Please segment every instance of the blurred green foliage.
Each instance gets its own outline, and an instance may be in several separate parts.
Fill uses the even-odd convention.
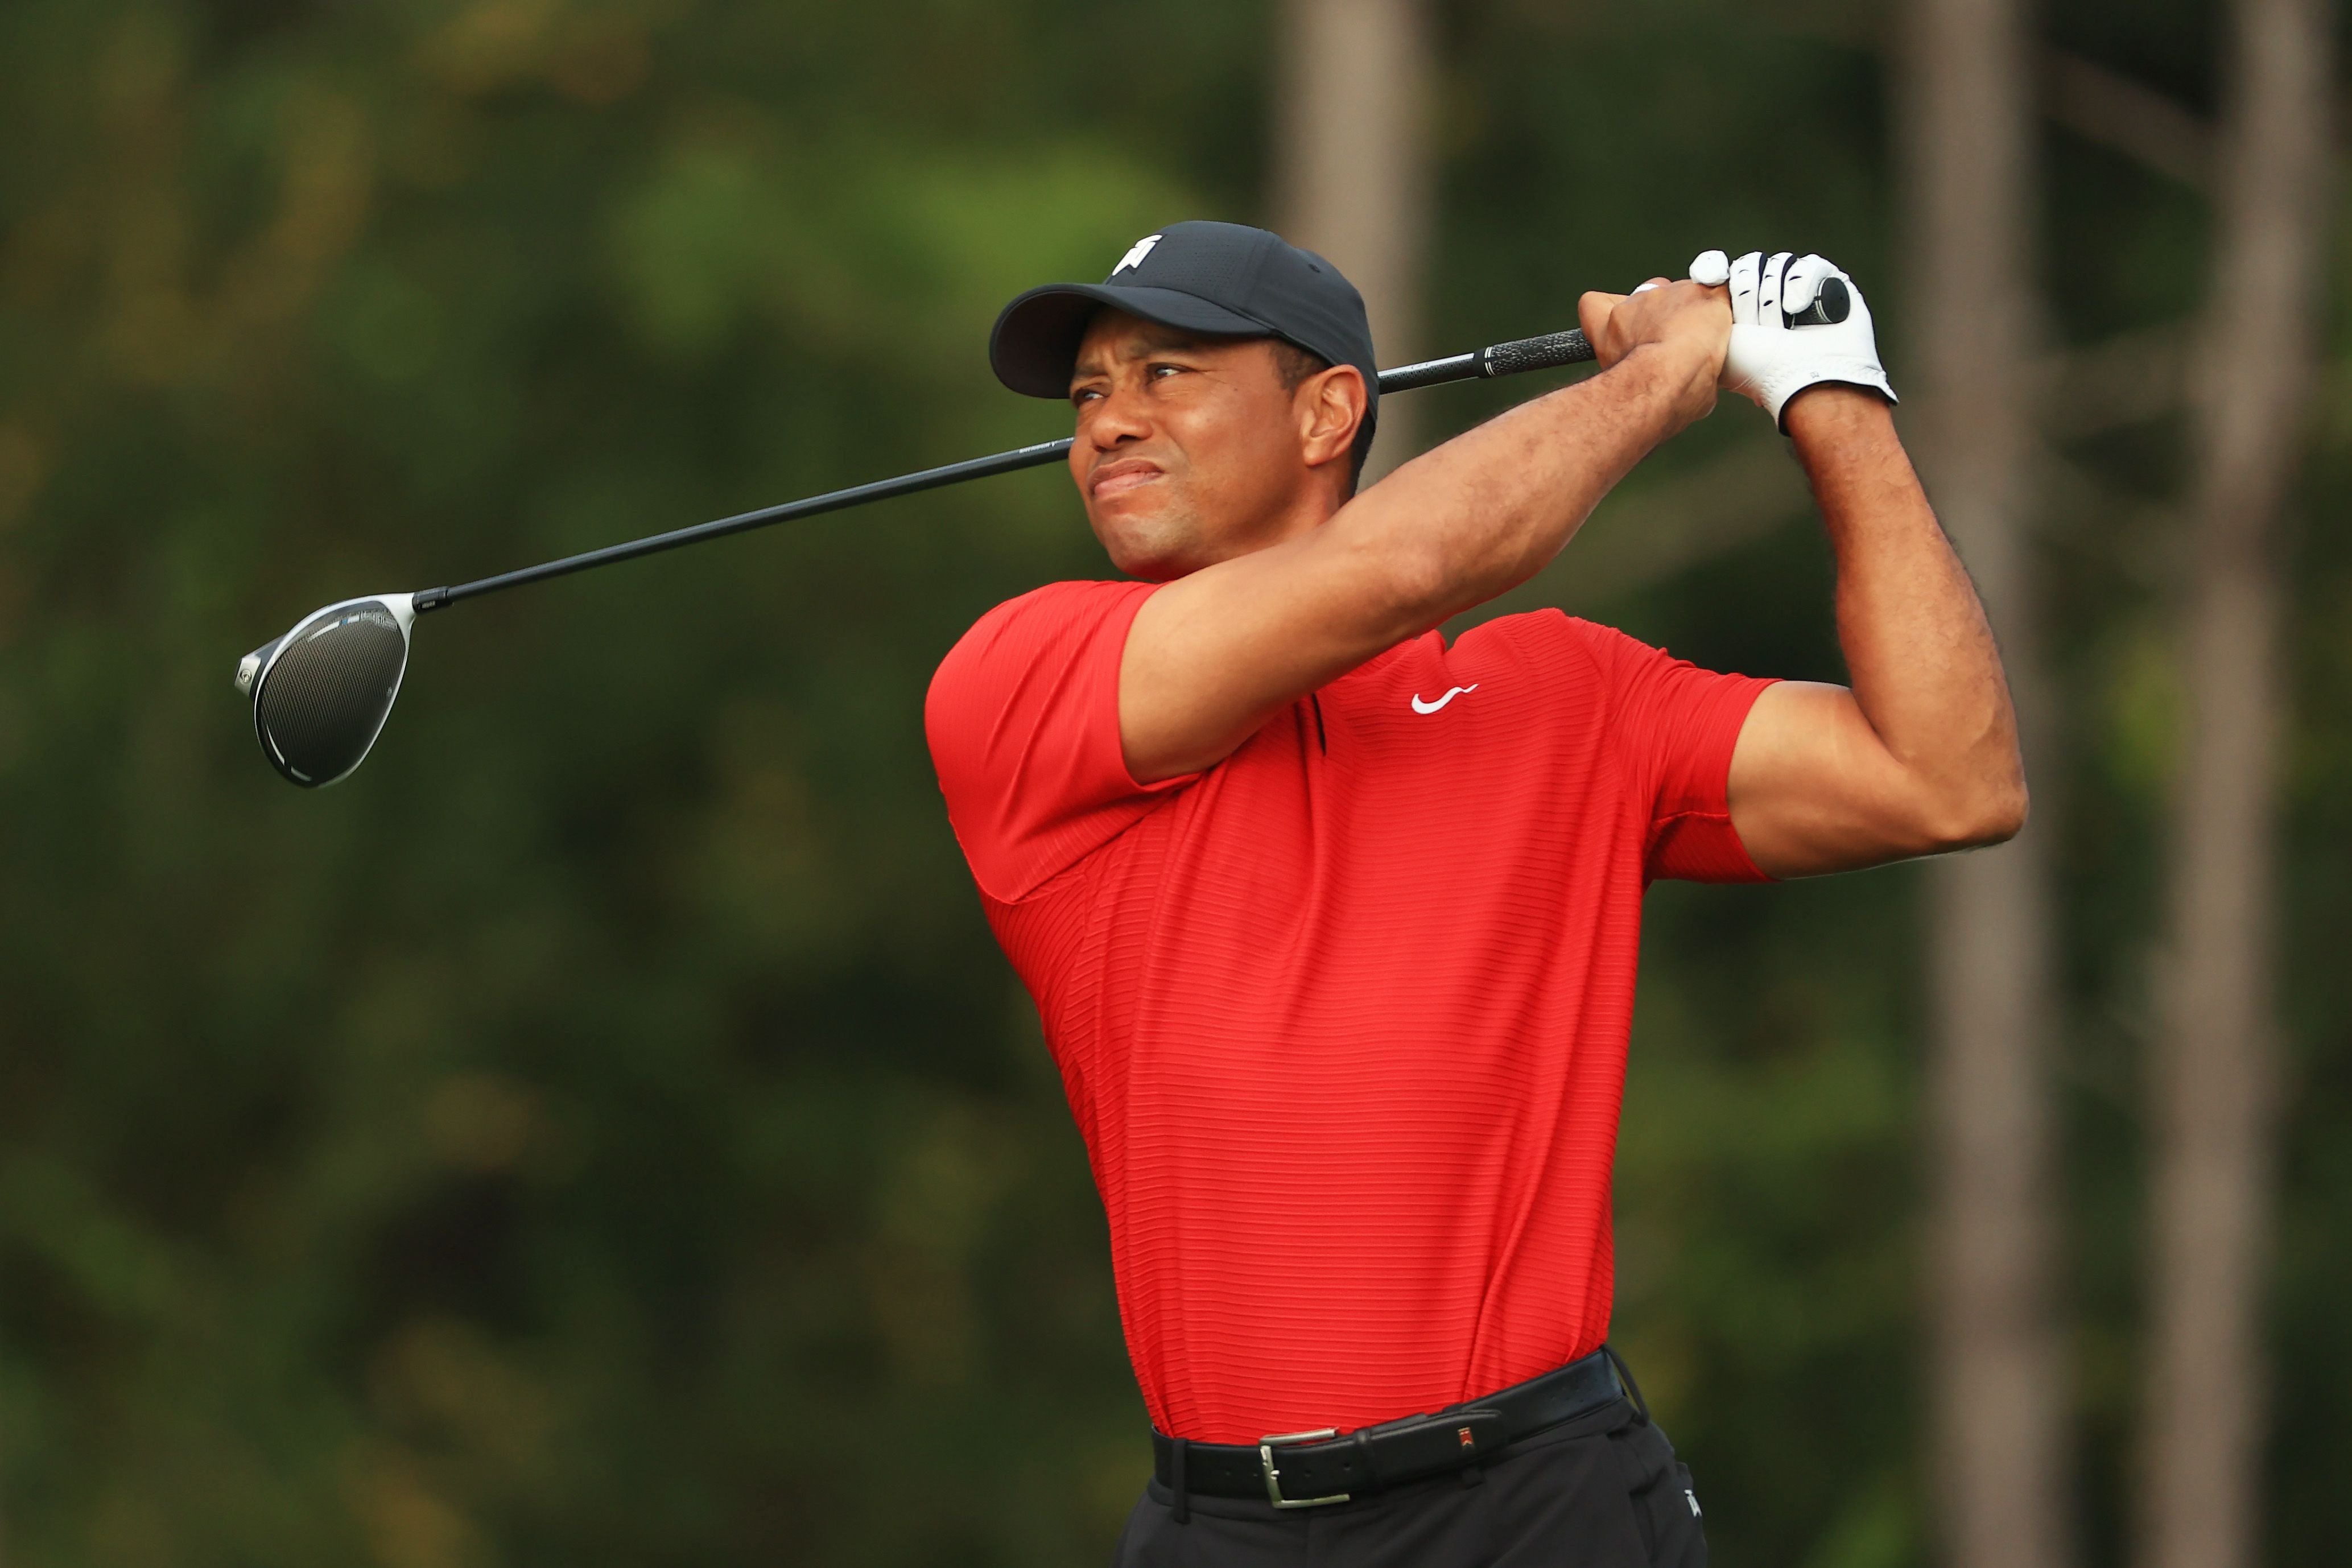
[[[20,1564],[1075,1563],[1102,1561],[1148,1461],[1085,1162],[1024,999],[988,937],[935,796],[919,723],[929,668],[982,609],[1044,580],[1105,570],[1055,476],[1018,476],[572,581],[424,623],[402,707],[369,766],[328,795],[289,791],[260,761],[227,676],[236,655],[331,597],[431,584],[1056,433],[1065,416],[996,389],[982,352],[995,306],[1029,282],[1098,273],[1135,235],[1179,215],[1261,218],[1272,17],[1240,0],[730,5],[710,0],[16,0],[0,9],[0,1551]],[[1916,878],[1900,870],[1811,886],[1655,893],[1621,1177],[1621,1338],[1698,1474],[1723,1561],[1884,1568],[1928,1554],[1918,1436]],[[1819,5],[1771,21],[1717,0],[1610,8],[1458,0],[1444,8],[1435,344],[1464,346],[1564,324],[1578,289],[1668,269],[1703,246],[1783,240],[1838,255],[1900,321],[1880,7]],[[2070,446],[2045,531],[2063,721],[2036,781],[2065,874],[2070,1269],[2088,1559],[2116,1563],[2134,1417],[2140,1110],[2169,745],[2181,426],[2174,415]],[[2352,993],[2343,962],[2352,830],[2352,360],[2337,345],[2301,509],[2287,1004],[2297,1067],[2277,1296],[2273,1556],[2320,1563],[2348,1531]],[[2046,177],[2053,345],[2190,320],[2204,287],[2201,206],[2113,154],[2052,134]],[[1718,667],[1835,679],[1823,551],[1798,517],[1749,544],[1586,605],[1569,559],[1550,575],[1564,599]],[[2215,16],[2181,0],[2058,0],[2051,36],[2211,112]],[[1731,408],[1654,465],[1665,477],[1758,432]],[[1432,427],[1459,427],[1526,387],[1428,393]]]

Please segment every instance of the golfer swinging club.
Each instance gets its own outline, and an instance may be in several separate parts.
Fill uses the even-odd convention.
[[[1849,869],[2008,838],[2027,809],[2011,704],[1986,618],[1897,441],[1867,310],[1843,274],[1819,258],[1702,256],[1689,279],[1580,301],[1601,373],[1520,406],[1355,490],[1377,414],[1375,358],[1360,296],[1328,262],[1259,229],[1195,221],[1139,241],[1101,285],[1044,287],[1015,299],[996,323],[991,359],[1006,385],[1075,405],[1072,477],[1121,581],[1055,583],[990,611],[947,656],[928,695],[927,731],[951,820],[998,937],[1039,1007],[1107,1210],[1124,1332],[1154,1429],[1156,1469],[1119,1544],[1122,1565],[1703,1564],[1698,1497],[1611,1351],[1611,1174],[1634,991],[1641,898],[1650,879],[1760,880]],[[1749,395],[1778,420],[1809,477],[1837,560],[1836,619],[1852,689],[1712,673],[1557,609],[1496,618],[1447,644],[1439,625],[1532,577],[1643,455],[1712,409],[1719,387]],[[1790,325],[1819,298],[1845,307],[1835,324]]]

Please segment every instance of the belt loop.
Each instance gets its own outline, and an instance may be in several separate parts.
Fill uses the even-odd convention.
[[[1629,1395],[1643,1424],[1651,1425],[1651,1416],[1645,1401],[1623,1358],[1616,1352],[1612,1344],[1603,1342],[1602,1352],[1609,1359]]]
[[[1364,1471],[1364,1490],[1378,1491],[1381,1484],[1368,1428],[1360,1427],[1354,1433],[1351,1439],[1355,1446]]]
[[[1187,1458],[1189,1440],[1178,1436],[1171,1438],[1171,1487],[1172,1497],[1172,1516],[1174,1522],[1181,1525],[1189,1523],[1190,1513],[1187,1478]]]

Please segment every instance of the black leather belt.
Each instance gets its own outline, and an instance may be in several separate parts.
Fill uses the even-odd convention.
[[[1339,1435],[1332,1429],[1271,1435],[1252,1447],[1181,1441],[1153,1431],[1156,1478],[1177,1493],[1180,1510],[1184,1494],[1265,1499],[1276,1509],[1294,1509],[1337,1503],[1401,1484],[1464,1468],[1509,1443],[1591,1413],[1628,1394],[1610,1350],[1606,1347],[1553,1372],[1434,1414],[1412,1415]]]

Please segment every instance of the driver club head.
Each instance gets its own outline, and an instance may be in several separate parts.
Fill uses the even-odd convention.
[[[351,599],[314,611],[280,637],[245,656],[236,671],[236,689],[253,702],[256,733],[266,756],[287,780],[303,787],[325,787],[351,774],[366,756],[385,722],[404,673],[415,612],[413,594],[394,594]]]

